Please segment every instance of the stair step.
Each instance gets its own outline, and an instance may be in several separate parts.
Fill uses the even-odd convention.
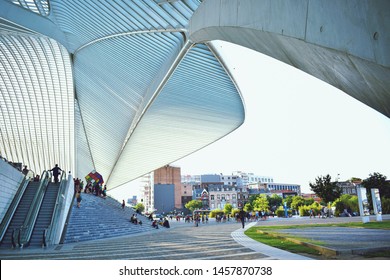
[[[109,197],[103,199],[90,194],[82,194],[81,208],[73,207],[66,234],[65,243],[84,241],[127,235],[150,230],[151,227],[143,227],[138,225],[134,225],[129,222],[131,215],[136,213],[130,208],[121,209],[121,203]],[[149,223],[148,222],[147,218],[140,215],[137,216],[145,224]]]

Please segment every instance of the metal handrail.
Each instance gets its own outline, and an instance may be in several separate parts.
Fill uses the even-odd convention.
[[[12,219],[14,215],[22,197],[30,181],[28,177],[26,175],[22,180],[18,189],[1,223],[0,228],[0,240],[2,243],[5,234]]]
[[[12,248],[16,248],[16,246],[15,237],[14,239],[16,229],[13,229],[11,236],[11,240]]]
[[[43,249],[45,247],[47,247],[47,241],[46,243],[47,235],[47,231],[49,230],[45,229],[43,232],[42,241],[42,245]]]
[[[43,247],[46,247],[48,243],[50,243],[55,235],[58,229],[59,223],[58,225],[58,220],[63,210],[64,200],[66,189],[67,184],[66,175],[67,175],[65,171],[62,171],[61,177],[61,181],[55,204],[55,206],[52,215],[51,221],[47,229],[45,229],[42,242]]]
[[[66,236],[67,226],[68,228],[70,218],[72,211],[69,211],[66,218],[64,228],[61,235],[59,243],[62,244],[63,244]],[[76,194],[74,191],[73,196],[70,205],[70,209],[73,209],[74,201],[76,200],[74,199]]]
[[[42,202],[48,185],[51,180],[51,172],[45,170],[42,174],[40,184],[31,204],[29,211],[21,228],[20,248],[29,243],[32,233]]]

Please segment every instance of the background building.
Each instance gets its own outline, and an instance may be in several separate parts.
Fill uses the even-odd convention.
[[[167,213],[171,211],[175,208],[175,185],[173,184],[155,184],[154,187],[154,203],[155,211],[159,213]]]
[[[342,194],[358,195],[357,194],[357,189],[356,184],[354,184],[350,181],[346,181],[344,182],[337,182],[337,184],[342,190]]]
[[[149,174],[143,175],[140,182],[141,184],[140,189],[141,187],[142,200],[145,207],[145,212],[146,212],[150,213],[154,211],[154,196],[153,177],[153,173],[147,173]]]
[[[163,187],[166,188],[165,185],[172,185],[174,189],[172,194],[167,188],[167,193],[165,196],[165,199],[171,200],[171,198],[168,199],[167,195],[172,195],[174,203],[169,211],[173,210],[174,208],[179,209],[183,208],[182,201],[182,190],[181,175],[181,171],[180,167],[175,167],[168,165],[160,168],[154,171],[154,183],[153,181],[155,195],[154,198],[155,206],[157,209],[156,205],[160,205],[160,201],[161,197],[156,195],[157,191],[160,194],[159,188]]]
[[[134,206],[137,205],[138,201],[137,196],[133,196],[132,198],[128,198],[127,203]]]

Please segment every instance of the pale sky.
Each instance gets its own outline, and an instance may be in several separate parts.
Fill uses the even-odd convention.
[[[274,182],[300,184],[303,192],[310,192],[309,182],[314,182],[317,176],[330,174],[334,180],[339,175],[340,180],[346,180],[354,177],[367,178],[371,172],[379,172],[390,178],[390,119],[339,90],[297,69],[249,49],[217,40],[214,44],[220,51],[236,80],[244,99],[246,110],[246,119],[242,126],[224,138],[189,156],[172,164],[181,167],[182,175],[218,174],[220,173],[229,174],[234,171],[250,172],[260,176],[270,176],[274,178]],[[139,194],[139,183],[132,182],[125,189],[112,191],[129,193],[128,197]]]

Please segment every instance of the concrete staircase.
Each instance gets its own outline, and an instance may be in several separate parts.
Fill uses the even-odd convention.
[[[66,235],[64,243],[68,243],[110,238],[120,236],[124,236],[154,230],[151,226],[151,222],[145,217],[139,214],[137,216],[138,219],[142,221],[143,225],[136,225],[130,222],[130,218],[135,212],[132,208],[126,207],[122,210],[121,203],[110,197],[104,199],[91,194],[81,193],[82,200],[79,208],[77,208],[77,203],[75,200],[71,210],[71,214],[66,231]]]

